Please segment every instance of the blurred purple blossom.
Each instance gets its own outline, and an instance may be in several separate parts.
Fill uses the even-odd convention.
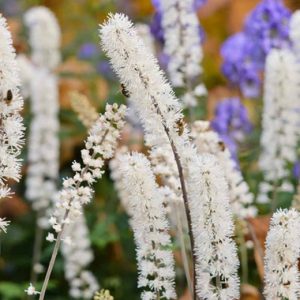
[[[86,43],[82,45],[81,46],[78,52],[78,57],[81,59],[90,59],[96,56],[99,52],[97,45],[93,43]]]
[[[246,134],[250,133],[252,129],[252,125],[249,119],[247,109],[242,103],[239,98],[226,98],[218,103],[215,110],[215,116],[211,123],[212,128],[217,132],[229,149],[234,159],[237,160],[238,144],[244,140]]]
[[[224,62],[222,66],[222,71],[225,76],[229,79],[229,81],[235,85],[239,85],[245,97],[254,98],[259,95],[260,89],[259,70],[263,60],[263,56],[253,47],[253,45],[245,33],[241,32],[234,35],[227,39],[223,45],[221,49],[221,55],[223,56]]]
[[[160,11],[158,10],[157,10],[154,15],[150,24],[150,29],[152,34],[157,41],[163,44],[164,42],[164,34],[162,26],[162,16]]]
[[[298,179],[300,178],[300,161],[298,161],[300,160],[296,161],[293,167],[293,176]]]
[[[115,76],[111,66],[109,62],[105,60],[98,62],[96,66],[96,70],[100,75],[105,77],[106,78],[110,80],[115,79]]]
[[[257,98],[260,93],[260,74],[263,70],[266,56],[272,48],[283,48],[289,46],[288,35],[288,25],[290,16],[290,12],[283,4],[282,0],[263,0],[251,13],[248,17],[245,26],[244,31],[233,35],[226,40],[223,45],[221,51],[223,58],[222,72],[228,79],[232,83],[240,88],[244,96],[250,98]]]
[[[195,8],[198,9],[204,5],[207,1],[208,0],[194,0],[195,4]]]
[[[280,48],[287,47],[289,43],[289,20],[292,13],[286,8],[281,0],[263,0],[252,12],[248,17],[246,21],[244,30],[246,34],[250,36],[253,41],[261,50],[265,55],[273,48]]]

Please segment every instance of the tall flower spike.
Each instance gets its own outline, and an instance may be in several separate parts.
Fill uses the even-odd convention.
[[[229,200],[229,194],[227,184],[221,169],[215,156],[208,154],[204,154],[196,157],[189,168],[189,173],[188,190],[191,196],[189,199],[191,209],[193,230],[195,238],[196,272],[197,283],[196,287],[197,295],[202,299],[239,299],[239,289],[238,268],[239,264],[236,246],[232,239],[233,233],[233,224]],[[199,172],[201,176],[199,180]]]
[[[201,28],[198,19],[194,0],[172,0],[170,1],[160,1],[159,5],[162,15],[162,25],[164,32],[164,37],[165,41],[164,46],[164,52],[168,57],[168,71],[172,84],[176,87],[183,87],[187,90],[183,97],[184,104],[188,107],[192,107],[197,105],[197,96],[201,96],[205,94],[206,90],[203,84],[198,85],[194,90],[193,87],[194,83],[202,73],[202,69],[200,65],[203,56],[201,42],[200,32]]]
[[[23,143],[24,129],[20,112],[23,106],[23,100],[19,92],[19,88],[20,84],[15,52],[12,43],[11,35],[8,29],[5,18],[0,13],[0,46],[1,50],[0,63],[0,199],[4,198],[10,195],[10,189],[7,185],[7,180],[12,179],[16,181],[20,179],[21,160],[18,157],[20,154]]]
[[[151,168],[150,163],[144,155],[139,153],[133,153],[135,154],[123,156],[123,160],[120,165],[121,172],[123,180],[121,180],[122,189],[125,190],[128,197],[128,201],[132,214],[130,223],[133,229],[135,239],[139,274],[138,287],[144,288],[141,298],[144,300],[155,299],[176,299],[176,295],[174,285],[175,278],[174,261],[173,255],[170,249],[171,245],[171,238],[168,232],[169,227],[166,216],[166,209],[163,203],[164,199],[156,183]]]
[[[69,224],[76,221],[77,217],[82,214],[82,210],[83,206],[91,201],[93,191],[91,186],[97,179],[102,178],[104,161],[112,157],[117,146],[117,141],[120,135],[120,132],[124,125],[124,119],[127,106],[114,104],[112,105],[106,105],[106,112],[101,115],[89,131],[89,135],[85,143],[85,148],[81,152],[83,163],[73,162],[72,167],[75,174],[72,178],[65,179],[63,183],[63,188],[58,197],[55,209],[52,216],[49,221],[53,229],[56,233],[56,237],[51,233],[48,234],[47,241],[55,241],[55,245],[42,288],[39,300],[43,300],[49,280],[55,261],[60,244],[62,239],[68,243],[72,242],[68,236],[63,235],[65,227]]]
[[[26,13],[24,19],[25,23],[29,28],[29,42],[32,49],[32,59],[35,64],[41,66],[46,66],[50,69],[54,69],[59,63],[61,59],[60,50],[59,52],[60,44],[61,34],[59,25],[55,16],[48,8],[41,6],[30,8]]]
[[[200,154],[212,154],[216,156],[220,165],[224,171],[226,181],[228,184],[230,206],[235,216],[242,218],[253,217],[256,215],[257,211],[253,203],[254,198],[252,193],[249,190],[249,186],[244,180],[241,171],[237,167],[228,149],[220,138],[217,133],[212,130],[208,121],[195,121],[192,125],[192,129],[191,134],[195,144]]]
[[[299,99],[300,69],[294,54],[288,50],[273,50],[268,56],[266,66],[266,75],[264,91],[264,106],[263,113],[261,142],[262,152],[259,161],[260,168],[264,172],[265,180],[260,187],[260,195],[257,201],[264,202],[268,202],[267,192],[279,188],[291,191],[294,189],[286,180],[289,174],[287,163],[293,163],[297,160],[296,150],[299,134],[298,126],[299,124],[299,113],[300,103]]]
[[[164,147],[164,151],[173,155],[177,168],[187,220],[190,239],[192,250],[194,240],[191,228],[191,218],[188,203],[188,196],[186,190],[184,175],[185,169],[189,160],[196,155],[196,150],[189,140],[189,133],[183,120],[182,107],[171,88],[164,75],[159,68],[157,61],[138,36],[136,31],[127,16],[120,14],[110,15],[107,22],[100,27],[100,35],[103,48],[111,60],[112,65],[120,80],[144,127],[146,144],[154,151],[157,147]]]
[[[59,139],[58,135],[59,127],[59,121],[58,117],[59,109],[58,80],[55,74],[51,73],[46,68],[40,67],[35,67],[34,73],[30,82],[30,94],[32,118],[30,129],[28,149],[28,168],[26,182],[26,196],[32,203],[34,209],[38,211],[49,208],[53,196],[57,191],[57,183],[59,175]],[[41,218],[39,226],[48,227]]]
[[[300,234],[299,230],[300,226],[300,215],[296,210],[292,209],[290,210],[280,210],[275,213],[274,214],[271,220],[269,232],[268,231],[266,242],[265,267],[265,283],[264,294],[267,300],[273,300],[275,299],[282,300],[286,299],[293,300],[299,299],[300,293],[300,288],[298,264],[300,249]]]
[[[65,276],[70,285],[70,297],[77,299],[91,299],[94,294],[99,288],[98,282],[92,272],[85,270],[94,258],[89,238],[89,234],[85,219],[83,214],[81,214],[74,223],[69,224],[66,228],[64,234],[70,241],[62,244],[62,251],[64,259]]]

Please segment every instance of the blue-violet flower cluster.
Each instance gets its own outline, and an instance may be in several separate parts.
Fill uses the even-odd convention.
[[[249,119],[248,113],[246,108],[240,100],[239,98],[227,98],[218,103],[215,110],[215,116],[211,123],[212,128],[217,132],[229,149],[233,158],[237,160],[238,143],[242,141],[247,133],[250,133],[252,129],[252,125]]]
[[[289,20],[291,15],[290,11],[286,8],[281,0],[263,0],[249,15],[245,23],[243,31],[228,38],[224,43],[221,52],[224,60],[222,68],[223,73],[231,83],[239,87],[245,97],[252,98],[256,98],[259,96],[261,83],[260,74],[263,70],[266,57],[272,48],[285,48],[289,46]]]

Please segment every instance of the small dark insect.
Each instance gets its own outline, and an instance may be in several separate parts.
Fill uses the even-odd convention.
[[[130,96],[130,93],[129,92],[124,85],[125,84],[121,84],[121,91],[123,95],[127,98],[131,97]]]
[[[184,130],[184,123],[183,119],[181,119],[177,121],[176,124],[176,128],[177,126],[179,136],[181,136],[183,134]]]
[[[222,152],[225,150],[225,146],[224,142],[220,141],[219,140],[218,144]]]
[[[3,99],[8,103],[13,99],[13,95],[11,90],[8,90],[7,93],[6,97]]]

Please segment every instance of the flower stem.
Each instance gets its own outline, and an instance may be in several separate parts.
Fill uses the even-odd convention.
[[[61,243],[61,239],[63,231],[63,229],[57,236],[57,238],[55,244],[49,264],[45,278],[43,284],[39,298],[39,300],[44,300],[45,293],[47,288],[50,277],[53,269],[58,252]]]

